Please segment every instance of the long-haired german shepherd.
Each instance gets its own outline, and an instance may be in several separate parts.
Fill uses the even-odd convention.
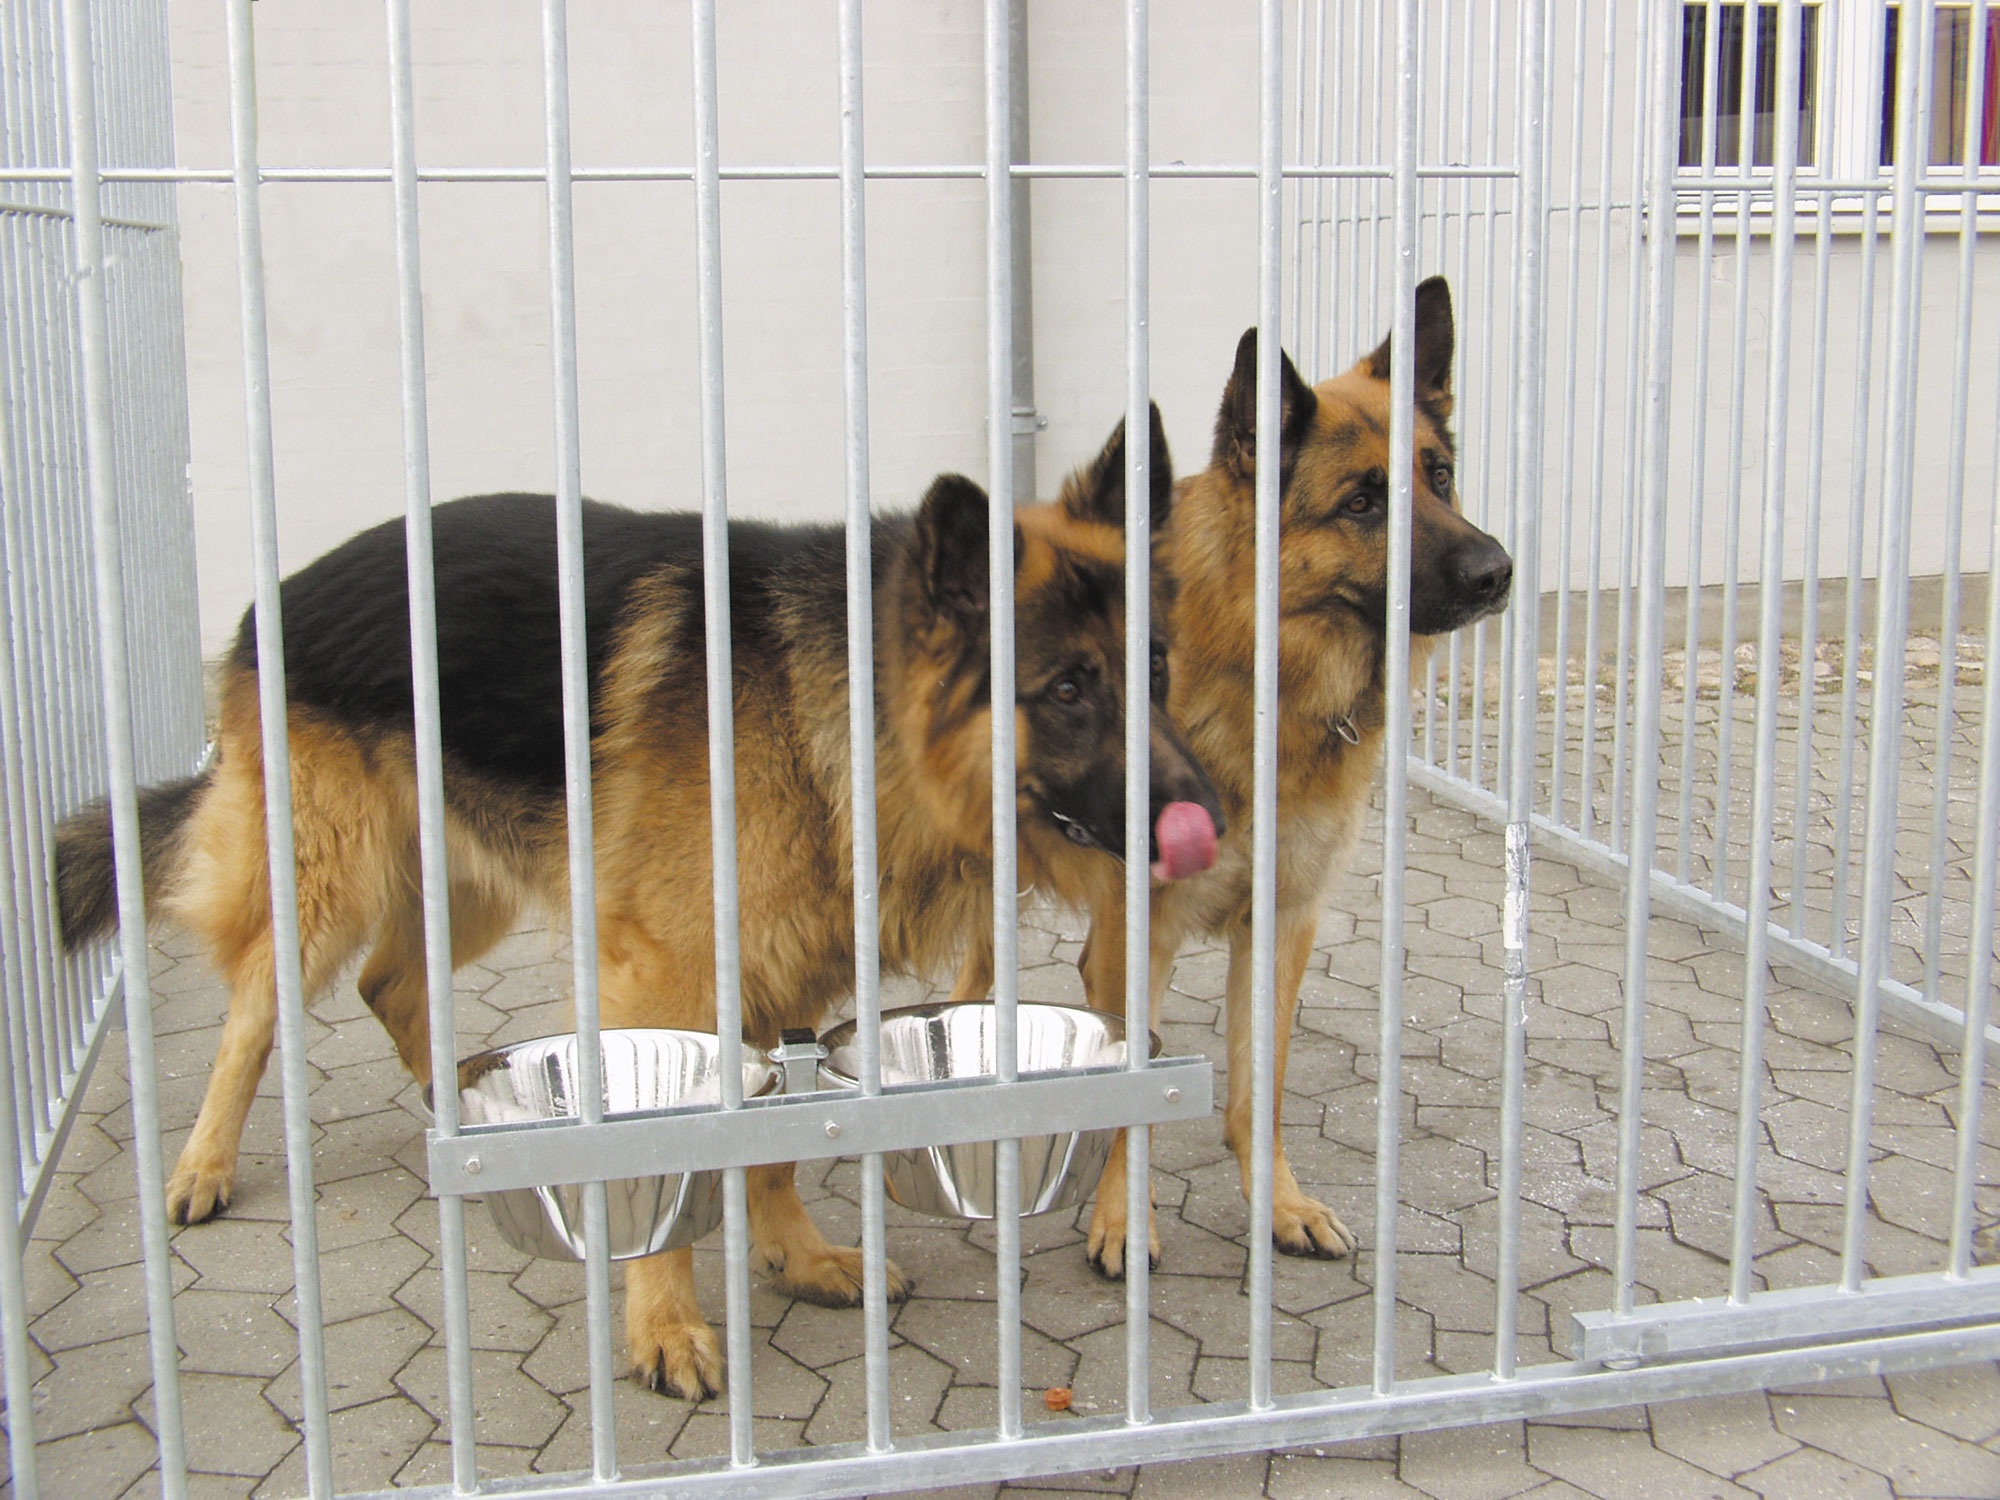
[[[589,504],[583,510],[602,1024],[715,1029],[716,1013],[700,518]],[[358,987],[420,1083],[430,1076],[416,815],[404,528],[394,521],[363,532],[285,581],[282,594],[304,989],[313,998],[366,949]],[[784,1027],[813,1026],[853,982],[844,534],[839,528],[733,523],[729,541],[745,1036],[768,1047]],[[913,515],[880,520],[872,531],[882,960],[891,969],[931,971],[991,925],[988,498],[967,478],[942,476]],[[453,966],[473,960],[506,933],[524,902],[561,916],[568,898],[553,501],[507,493],[441,504],[434,519]],[[1079,904],[1102,906],[1123,875],[1123,425],[1095,461],[1070,479],[1058,502],[1015,511],[1020,876]],[[142,793],[140,816],[148,896],[205,938],[232,996],[205,1102],[166,1190],[169,1215],[186,1224],[207,1219],[228,1205],[244,1118],[272,1044],[275,1013],[254,620],[247,615],[223,675],[218,759],[204,776]],[[722,1354],[694,1299],[690,1250],[634,1261],[627,1274],[629,1351],[642,1381],[697,1400],[718,1388]],[[1156,572],[1151,784],[1158,860],[1173,872],[1203,867],[1221,816],[1214,790],[1163,709],[1172,574]],[[859,1254],[828,1245],[803,1210],[788,1164],[751,1170],[751,1231],[781,1290],[833,1306],[859,1300]],[[114,923],[108,819],[101,804],[67,820],[56,839],[60,911],[68,943],[85,942]],[[1170,463],[1153,414],[1153,523],[1157,534],[1171,509]]]
[[[1345,373],[1309,388],[1282,354],[1276,987],[1278,1019],[1273,1105],[1281,1111],[1291,1021],[1327,891],[1357,839],[1384,748],[1391,348],[1387,340]],[[1179,485],[1168,547],[1179,590],[1168,705],[1221,793],[1228,826],[1212,868],[1187,880],[1152,887],[1151,978],[1155,1025],[1178,948],[1195,932],[1226,938],[1229,1081],[1224,1138],[1237,1155],[1246,1197],[1251,1183],[1251,886],[1257,335],[1245,332],[1220,405],[1210,466]],[[1416,290],[1415,421],[1410,609],[1412,671],[1421,671],[1438,637],[1503,608],[1510,592],[1513,563],[1503,548],[1459,512],[1451,430],[1454,323],[1448,286],[1434,277]],[[1274,1135],[1273,1240],[1286,1253],[1336,1258],[1354,1249],[1354,1237],[1328,1207],[1302,1193],[1286,1161],[1281,1133]],[[1097,1004],[1117,1007],[1124,991],[1123,885],[1106,886],[1081,962],[1086,991]],[[1122,1276],[1126,1243],[1125,1158],[1121,1136],[1098,1187],[1086,1254],[1100,1272]],[[976,975],[984,960],[974,952],[964,970]]]

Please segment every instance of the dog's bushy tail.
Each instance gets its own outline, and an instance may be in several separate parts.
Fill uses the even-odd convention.
[[[73,813],[57,827],[54,843],[55,881],[58,920],[64,946],[72,951],[115,929],[118,920],[111,821],[107,801],[98,799]],[[207,773],[139,790],[138,813],[145,896],[150,907],[158,900],[179,863],[183,831],[208,778]]]

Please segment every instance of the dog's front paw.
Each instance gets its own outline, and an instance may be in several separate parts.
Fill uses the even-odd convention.
[[[858,1249],[822,1245],[806,1252],[793,1251],[780,1257],[765,1252],[773,1288],[783,1294],[829,1308],[843,1308],[861,1305],[864,1290],[863,1255]],[[887,1301],[897,1304],[909,1298],[911,1282],[894,1262],[885,1260]]]
[[[166,1213],[170,1223],[185,1225],[199,1224],[219,1215],[228,1207],[233,1189],[233,1174],[230,1170],[212,1165],[195,1166],[184,1162],[179,1164],[165,1186]]]
[[[1122,1198],[1117,1212],[1105,1212],[1102,1206],[1104,1201],[1100,1196],[1098,1210],[1094,1212],[1086,1244],[1086,1258],[1089,1266],[1107,1279],[1118,1280],[1125,1276],[1128,1220],[1123,1212]],[[1162,1254],[1156,1223],[1148,1218],[1149,1265],[1155,1270],[1162,1264]]]
[[[647,1388],[671,1397],[699,1402],[720,1392],[724,1365],[721,1347],[715,1333],[705,1322],[688,1323],[664,1323],[641,1332],[633,1329],[629,1340],[634,1378]]]
[[[1302,1195],[1273,1203],[1273,1238],[1277,1247],[1286,1254],[1334,1260],[1351,1255],[1357,1246],[1356,1237],[1324,1203]]]

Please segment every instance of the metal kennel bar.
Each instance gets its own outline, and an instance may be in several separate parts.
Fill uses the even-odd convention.
[[[1122,163],[1014,163],[1008,0],[986,0],[980,38],[985,158],[870,167],[864,147],[862,0],[837,13],[838,167],[727,165],[714,0],[692,0],[692,164],[583,165],[571,161],[569,18],[563,0],[543,0],[541,167],[420,166],[410,6],[391,0],[387,40],[390,167],[259,167],[250,0],[229,0],[232,166],[177,169],[148,136],[98,161],[129,94],[94,75],[122,46],[144,53],[143,78],[166,84],[158,5],[63,0],[66,144],[22,125],[59,96],[47,16],[12,6],[0,24],[8,77],[39,77],[25,103],[9,92],[0,294],[8,299],[0,484],[5,484],[9,646],[0,709],[7,817],[5,1099],[24,1235],[42,1156],[60,1149],[62,1097],[102,1015],[65,997],[122,974],[129,1035],[162,1489],[185,1492],[135,789],[180,758],[133,753],[152,715],[193,698],[193,660],[163,656],[158,699],[133,686],[188,594],[119,578],[136,533],[177,546],[172,504],[135,522],[122,467],[184,425],[170,197],[179,184],[227,182],[235,207],[303,1437],[312,1497],[342,1492],[328,1411],[276,556],[279,494],[260,205],[263,186],[382,183],[392,188],[420,857],[434,1078],[456,1078],[419,185],[529,181],[545,186],[573,982],[584,1104],[577,1119],[537,1126],[466,1125],[454,1088],[437,1091],[427,1169],[437,1199],[451,1478],[401,1493],[578,1496],[865,1494],[1577,1412],[2000,1356],[2000,1276],[1973,1263],[1998,853],[2000,683],[1986,670],[1974,825],[1954,703],[1907,733],[1931,758],[1917,862],[1954,876],[1905,892],[1900,795],[1925,268],[1920,230],[1929,196],[1956,218],[1959,337],[1953,344],[1941,633],[1965,619],[1960,543],[1966,494],[1991,477],[1965,431],[1979,373],[1969,334],[1981,191],[2000,187],[1976,162],[1923,161],[1936,5],[1906,4],[1893,180],[1853,157],[1800,161],[1803,121],[1779,108],[1764,171],[1751,110],[1738,109],[1733,162],[1722,161],[1723,4],[1298,0],[1290,32],[1294,161],[1284,161],[1287,41],[1283,0],[1258,7],[1255,163],[1153,163],[1151,14],[1127,0]],[[993,715],[994,1004],[1000,1017],[992,1078],[890,1087],[881,1077],[866,190],[870,180],[977,180],[982,186],[988,491],[1011,496],[1014,438],[1017,189],[1026,181],[1115,180],[1124,195],[1127,845],[1147,839],[1153,180],[1238,179],[1255,185],[1257,386],[1251,1165],[1245,1235],[1244,1389],[1231,1399],[1155,1409],[1146,1126],[1210,1115],[1210,1065],[1132,1046],[1123,1066],[1021,1076],[1015,1042],[1020,994],[1013,714]],[[1367,1377],[1354,1385],[1280,1391],[1274,1265],[1282,348],[1329,377],[1388,330],[1396,352],[1415,349],[1419,278],[1449,264],[1464,310],[1456,396],[1471,514],[1514,553],[1516,603],[1418,677],[1422,701],[1387,693]],[[605,1118],[599,1049],[573,188],[579,181],[692,187],[720,1106]],[[835,182],[839,190],[848,722],[860,1087],[850,1096],[744,1099],[723,322],[723,182]],[[1497,829],[1491,1369],[1419,1374],[1398,1345],[1411,1028],[1407,841],[1423,793],[1490,816]],[[1552,1035],[1540,1002],[1533,849],[1623,880],[1609,1306],[1575,1317],[1570,1359],[1542,1358],[1520,1328],[1531,1048]],[[1650,1303],[1642,1238],[1647,1022],[1659,914],[1744,938],[1729,1259],[1716,1300]],[[604,1182],[639,1170],[724,1170],[728,1445],[726,1455],[682,1461],[618,1444]],[[464,1198],[512,1187],[584,1182],[589,1468],[586,1473],[483,1474]],[[779,1452],[759,1444],[746,1168],[860,1154],[865,1436]],[[882,1161],[915,1145],[998,1139],[991,1425],[951,1434],[897,1430]],[[1024,1409],[1020,1133],[1035,1128],[1129,1126],[1123,1409],[1032,1423]],[[1759,1286],[1761,1109],[1772,963],[1799,964],[1855,1001],[1841,1274],[1824,1288]],[[1868,1195],[1877,1013],[1950,1027],[1960,1051],[1951,1240],[1935,1271],[1870,1277]],[[60,982],[44,875],[48,829],[107,782],[119,851],[122,971],[72,961]],[[1852,539],[1837,564],[1820,556],[1835,226],[1860,227]],[[1392,358],[1385,682],[1410,682],[1416,372]],[[1821,572],[1846,571],[1840,746],[1815,748],[1809,661],[1788,696],[1788,596],[1777,586],[1802,571],[1806,648],[1815,649]],[[37,1488],[33,1381],[18,1238],[0,1236],[0,1329],[16,1494]],[[1735,276],[1719,576],[1707,552],[1707,397],[1719,312],[1711,305],[1719,222]],[[989,534],[992,697],[1015,699],[1013,519],[997,503]],[[1813,209],[1815,355],[1804,433],[1791,420],[1796,209]],[[1126,871],[1127,1024],[1149,1017],[1149,885],[1136,857]],[[1838,0],[1784,0],[1773,8],[1775,97],[1801,86],[1805,20]],[[1871,341],[1880,199],[1890,197],[1890,357],[1878,424]],[[144,266],[153,323],[118,321],[116,236],[166,248]],[[1753,723],[1739,735],[1734,619],[1746,584],[1758,591]],[[1870,736],[1858,935],[1849,933],[1849,775]],[[1740,454],[1762,449],[1754,577],[1738,577]],[[1753,267],[1768,255],[1769,327],[1762,409],[1748,400]],[[102,696],[64,761],[45,703]],[[88,614],[95,643],[25,651],[42,620]],[[1863,520],[1875,506],[1873,644],[1862,642]],[[28,252],[75,232],[73,271],[40,281]],[[1803,558],[1790,551],[1795,452],[1806,445]],[[1703,85],[1699,151],[1685,170],[1683,88]],[[1978,97],[1990,20],[1973,9],[1969,94]],[[1690,274],[1697,309],[1692,369],[1675,323]],[[1783,717],[1792,708],[1794,807],[1782,806]],[[1734,68],[1753,75],[1762,30],[1745,20]],[[1557,344],[1566,344],[1559,417],[1546,406]],[[1600,59],[1599,120],[1589,121],[1585,60]],[[114,398],[129,379],[149,417],[122,418]],[[1697,656],[1719,638],[1719,677],[1709,692]],[[1692,17],[1703,29],[1699,69],[1684,55]],[[1987,593],[1988,641],[2000,632],[2000,589]]]

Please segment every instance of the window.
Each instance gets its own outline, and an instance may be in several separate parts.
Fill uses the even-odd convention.
[[[1906,6],[1899,0],[1807,0],[1800,6],[1797,112],[1800,169],[1837,180],[1865,180],[1894,165],[1899,44]],[[1773,0],[1686,0],[1682,7],[1678,165],[1685,170],[1741,171],[1746,146],[1751,172],[1772,167],[1779,116],[1777,50],[1781,7]],[[1928,166],[1935,167],[2000,167],[2000,0],[1942,0],[1934,8],[1930,54]]]
[[[1748,91],[1744,83],[1748,5],[1691,3],[1684,6],[1681,64],[1681,114],[1679,162],[1682,167],[1702,167],[1709,128],[1714,130],[1712,165],[1735,169],[1741,161],[1747,104],[1751,164],[1756,167],[1772,166],[1777,122],[1777,49],[1780,10],[1774,2],[1757,4],[1753,77]],[[1798,165],[1811,168],[1817,161],[1818,71],[1820,6],[1801,6],[1800,57],[1798,96]],[[1711,15],[1716,20],[1715,99],[1712,110],[1707,99],[1709,28]]]
[[[1963,166],[1966,162],[1966,139],[1971,91],[1976,81],[1981,97],[1978,115],[1978,165],[2000,165],[2000,6],[1982,18],[1979,6],[1941,4],[1934,10],[1929,166]],[[1893,4],[1886,12],[1882,81],[1882,128],[1879,161],[1883,167],[1894,165],[1896,86],[1901,7]],[[1975,47],[1984,52],[1982,69],[1973,68]]]

